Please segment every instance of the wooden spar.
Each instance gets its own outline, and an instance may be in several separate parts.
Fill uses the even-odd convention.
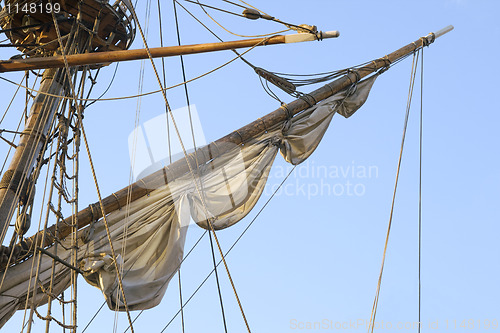
[[[14,213],[19,200],[26,201],[27,199],[20,199],[28,195],[28,190],[33,167],[46,142],[56,111],[59,106],[60,99],[42,93],[37,95],[32,106],[28,120],[26,122],[26,126],[21,136],[20,141],[15,150],[14,155],[8,169],[3,173],[0,183],[0,231],[1,233],[0,238],[3,242],[4,236],[3,232],[10,221]],[[52,69],[44,71],[42,82],[40,87],[40,91],[56,95],[60,95],[63,91],[63,87],[60,70]]]
[[[338,31],[331,31],[329,32],[320,32],[316,35],[307,33],[303,33],[287,35],[278,35],[267,38],[257,38],[244,40],[201,44],[152,48],[150,50],[153,58],[164,57],[168,57],[209,52],[259,46],[310,41],[320,39],[339,37]],[[148,59],[148,54],[146,49],[139,49],[135,50],[123,50],[70,55],[66,57],[69,66],[78,66],[104,64],[114,62],[144,59]],[[49,57],[22,59],[13,59],[0,62],[0,72],[20,71],[51,68],[61,68],[65,66],[63,56],[54,56]]]
[[[151,190],[167,183],[169,179],[174,179],[189,172],[188,160],[192,168],[196,169],[195,154],[191,152],[186,159],[181,159],[158,171],[126,187],[103,199],[103,206],[106,214],[125,206],[129,200],[134,201],[148,194]],[[436,37],[442,35],[444,30],[449,31],[454,28],[450,26],[435,33],[430,34],[415,41],[382,58],[375,60],[367,65],[345,75],[314,91],[309,94],[316,101],[321,101],[347,88],[357,81],[379,70],[427,45],[433,43]],[[211,159],[223,154],[228,150],[253,138],[272,126],[286,120],[288,115],[282,107],[265,116],[219,139],[204,147],[197,150],[197,159],[199,164],[205,163]],[[69,235],[71,231],[70,225],[74,216],[70,216],[57,224],[57,236],[55,231],[56,224],[47,229],[44,244],[39,244],[43,230],[25,240],[24,248],[19,244],[14,252],[27,254],[38,246],[46,247],[51,245],[55,239],[47,235],[55,235],[58,239],[63,239]],[[78,229],[82,228],[102,217],[99,203],[95,203],[77,213]],[[300,98],[286,105],[291,115],[296,115],[309,107],[308,103]],[[3,262],[0,269],[5,268]],[[12,260],[19,260],[20,256]]]

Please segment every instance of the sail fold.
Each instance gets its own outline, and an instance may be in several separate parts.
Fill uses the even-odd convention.
[[[84,273],[85,280],[102,291],[110,309],[125,310],[117,276],[117,267],[121,275],[128,308],[132,310],[148,309],[159,304],[172,277],[177,271],[182,261],[187,228],[193,222],[208,230],[210,222],[216,230],[226,228],[238,222],[249,213],[263,193],[270,170],[279,150],[286,161],[294,165],[300,164],[312,154],[319,144],[336,112],[348,118],[365,102],[376,75],[349,89],[339,93],[302,112],[294,117],[274,126],[243,145],[234,146],[229,152],[213,159],[199,168],[176,179],[169,179],[166,185],[152,190],[149,194],[106,216],[114,249],[117,256],[113,258],[105,226],[102,220],[79,232],[78,266]],[[42,254],[9,268],[0,290],[0,325],[4,324],[16,310],[31,306],[33,299],[33,290],[36,289],[35,306],[46,304],[49,295],[58,295],[70,285],[70,269],[56,262],[54,266],[54,277],[51,281],[53,259]],[[71,262],[71,240],[63,240],[48,250],[67,262]],[[40,266],[37,283],[33,277],[39,260]]]

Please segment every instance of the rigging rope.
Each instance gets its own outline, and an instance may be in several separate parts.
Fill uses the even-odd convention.
[[[157,2],[158,10],[159,28],[160,42],[162,48],[164,46],[163,35],[162,21],[161,8],[161,4],[160,0],[158,0]],[[171,165],[172,161],[172,156],[170,128],[170,122],[168,117],[166,117],[167,140],[168,145],[169,157],[169,162]],[[162,64],[163,84],[166,88],[167,85],[166,78],[166,71],[165,60],[163,56],[161,59]],[[174,12],[175,10],[175,2],[174,4]],[[185,79],[184,77],[184,81],[186,81]],[[177,17],[176,20],[177,22]]]
[[[101,210],[103,214],[103,219],[112,255],[114,265],[117,275],[118,281],[123,299],[123,301],[132,333],[134,332],[128,307],[123,287],[122,279],[119,273],[120,271],[117,263],[115,251],[112,242],[103,204],[97,179],[85,131],[82,116],[82,111],[78,105],[78,103],[74,87],[71,81],[71,74],[62,42],[58,24],[54,12],[52,12],[52,16],[56,30],[61,50],[65,65],[66,72],[71,90],[71,93],[74,98],[79,124],[80,125],[89,160],[89,162],[94,180]],[[51,0],[48,2],[52,4]]]
[[[180,54],[180,60],[184,85],[183,83],[184,88],[189,117],[191,133],[193,142],[193,146],[197,165],[198,165],[197,148],[195,139],[194,130],[192,119],[191,109],[188,89],[187,84],[185,66],[184,61],[184,57]],[[173,0],[173,4],[176,27],[178,45],[180,46],[181,44],[179,25],[176,7],[176,2],[177,1]]]
[[[267,14],[248,4],[246,5],[252,8],[245,7],[230,1],[222,0],[223,1],[234,5],[239,7],[244,8],[243,14],[239,14],[232,12],[227,11],[220,8],[207,5],[199,2],[199,0],[194,1],[192,0],[184,0],[184,1],[192,3],[198,4],[209,17],[218,25],[223,29],[232,34],[242,37],[251,37],[236,34],[228,30],[217,21],[211,16],[207,12],[203,7],[205,7],[224,12],[230,14],[249,19],[253,20],[261,18],[267,20],[274,22],[285,25],[288,29],[282,31],[294,30],[298,32],[307,32],[316,35],[317,31],[315,26],[311,26],[303,24],[301,25],[297,25],[289,23],[284,22],[268,14]],[[243,0],[242,2],[246,4]]]
[[[16,138],[17,134],[21,133],[19,131],[23,118],[21,117],[17,126],[16,130],[12,132],[14,132],[14,136],[12,140],[12,142],[14,142]],[[10,155],[11,150],[10,148],[5,159],[3,163],[2,167],[0,171],[0,174],[3,174],[4,169]],[[12,99],[0,122],[0,124],[1,124],[10,106],[13,101],[14,100]],[[36,76],[35,81],[33,84],[33,89],[38,79]],[[18,87],[20,88],[23,86],[19,85]],[[17,95],[18,90],[17,88],[16,93]]]
[[[381,267],[377,284],[376,292],[371,313],[368,331],[372,333],[375,327],[375,321],[379,298],[382,279],[388,244],[392,223],[397,189],[399,178],[404,147],[411,104],[418,62],[418,58],[419,52],[415,52],[413,55],[413,60],[411,73],[409,90],[407,103],[402,136],[399,156],[393,193],[390,213],[388,227],[384,247]]]
[[[218,293],[220,303],[222,318],[225,333],[227,333],[228,332],[224,308],[223,303],[222,295],[220,285],[215,256],[215,254],[212,237],[211,233],[209,232],[208,234],[210,242],[211,251],[213,263],[213,269],[215,273],[215,276]],[[183,310],[183,307],[181,307],[181,310]]]
[[[243,231],[240,235],[233,243],[223,256],[226,257],[234,248],[261,214],[284,184],[292,173],[295,170],[296,166],[294,166],[265,203],[252,220]],[[183,309],[201,288],[208,279],[214,272],[214,268],[206,277],[203,281],[191,295],[165,327],[163,328],[162,332],[168,328],[168,327],[179,314],[182,313]],[[199,244],[204,237],[208,230],[204,230],[203,234],[202,234],[188,252],[182,259],[177,268],[178,270],[181,266],[193,252],[194,250]],[[82,331],[82,333],[85,333],[102,309],[106,303],[105,300],[94,314]],[[132,323],[136,322],[145,310],[141,310],[133,320]],[[164,286],[169,280],[171,276],[164,283],[160,288],[163,288]],[[222,259],[217,263],[217,267],[222,263]],[[128,271],[124,273],[124,277],[127,275]],[[130,270],[133,266],[133,262],[129,269]],[[128,331],[127,327],[124,332]]]
[[[118,67],[120,63],[118,62],[117,62],[111,79],[107,87],[101,94],[97,99],[93,99],[90,104],[85,103],[84,108],[87,108],[96,102],[101,100],[102,97],[108,92],[112,85],[115,79],[117,73]],[[91,79],[92,83],[92,85],[88,92],[87,97],[84,102],[88,102],[92,89],[97,82],[95,80]],[[96,76],[99,74],[100,68],[97,71]]]
[[[221,28],[227,32],[231,34],[239,37],[248,38],[264,37],[286,32],[291,30],[290,28],[278,31],[271,33],[252,35],[245,35],[236,33],[230,30],[224,26],[218,21],[214,18],[202,7],[201,7],[205,14],[215,23]],[[195,2],[201,6],[205,6],[197,1],[197,2]],[[242,6],[240,7],[242,7],[246,9],[246,7]],[[246,16],[240,15],[241,16],[245,17]],[[194,1],[190,1],[188,2],[192,2]]]
[[[195,152],[195,156],[197,165],[198,165],[197,148],[195,138],[191,111],[191,107],[188,90],[187,83],[185,83],[184,88],[188,112],[193,143],[193,147]],[[181,44],[181,39],[180,35],[179,22],[177,12],[176,4],[175,0],[172,1],[173,6],[176,28],[177,39],[179,47]],[[171,141],[169,127],[169,120],[166,116],[167,124],[168,141],[169,153],[169,160],[171,164],[172,162]],[[178,275],[179,287],[179,291],[180,307],[183,303],[182,291],[181,276],[181,268],[179,267]],[[180,54],[180,60],[182,71],[182,78],[184,82],[187,82],[184,61],[184,57]],[[185,333],[184,311],[182,308],[181,315],[181,322],[182,332]],[[163,78],[164,86],[166,86],[165,64],[162,57],[163,74]],[[160,35],[161,33],[161,22],[160,5],[160,1],[158,0],[159,15],[160,27]],[[220,293],[220,287],[219,292],[221,302],[221,306],[223,312],[222,300]],[[161,39],[162,47],[163,45],[163,39]],[[222,314],[224,318],[224,312]],[[225,326],[225,319],[224,324]],[[218,285],[218,279],[217,282]]]
[[[132,15],[137,22],[137,26],[141,35],[142,39],[156,77],[158,83],[162,91],[162,94],[168,111],[167,116],[170,115],[173,124],[181,146],[183,153],[188,165],[190,174],[193,178],[196,189],[200,198],[202,198],[203,207],[206,215],[208,224],[212,232],[220,253],[222,257],[223,257],[223,253],[215,231],[211,222],[209,219],[210,214],[208,212],[204,198],[202,195],[194,174],[191,164],[188,159],[187,152],[181,138],[179,129],[170,108],[170,106],[163,88],[162,83],[155,64],[140,24],[137,19],[137,16],[134,9],[131,8]],[[225,268],[230,281],[237,301],[243,318],[245,322],[247,329],[250,333],[250,328],[245,316],[243,308],[238,295],[233,281],[227,264],[223,258]]]
[[[179,266],[178,275],[179,293],[179,302],[181,307],[182,307],[183,301],[182,291],[181,274],[181,270]],[[186,332],[185,331],[185,330],[184,311],[182,309],[181,314],[181,321],[182,333]]]
[[[102,200],[95,170],[91,156],[86,134],[82,121],[81,112],[79,109],[78,113],[79,119],[84,141],[89,159],[91,170],[96,188],[101,211],[104,213],[102,217],[105,227],[112,254],[113,261],[117,274],[119,285],[123,299],[124,304],[131,329],[132,332],[134,332],[132,325],[130,314],[126,301],[125,294],[123,288],[123,284],[121,275],[119,274],[120,270],[117,264],[116,255],[112,242],[109,229],[109,226],[107,222],[104,207]]]
[[[45,237],[45,230],[46,232],[50,212],[52,211],[58,215],[56,211],[53,208],[51,201],[52,194],[54,188],[58,188],[59,192],[59,200],[60,200],[64,190],[63,186],[65,185],[61,181],[61,186],[59,189],[55,183],[56,179],[55,174],[59,165],[62,171],[62,163],[60,166],[57,160],[54,164],[53,176],[51,180],[51,184],[50,188],[45,221],[43,231],[41,244]],[[28,323],[28,332],[32,331],[31,330],[33,314],[36,313],[35,296],[38,288],[34,285],[31,308]],[[37,266],[36,270],[35,281],[38,281],[38,277],[40,273],[41,257],[43,256],[39,253]],[[69,43],[65,46],[68,47],[68,51],[71,53],[78,47],[77,43]],[[67,78],[68,82],[65,82],[66,80],[65,76],[62,76],[63,82],[63,87],[66,83],[73,87],[70,74],[68,72]],[[65,136],[61,133],[59,133],[57,154],[59,153],[59,149]],[[48,313],[47,318],[51,318],[50,314],[51,304],[50,288],[49,290],[49,295]],[[53,117],[52,122],[49,128],[53,128],[55,121],[56,117]],[[66,150],[63,145],[62,149],[63,157],[66,155]],[[32,269],[35,262],[35,257],[38,251],[34,252],[34,257],[32,265]],[[26,302],[25,313],[26,313],[29,294],[27,294],[27,298]],[[48,331],[49,320],[46,324],[46,328]],[[78,35],[78,31],[74,31],[74,36]],[[65,52],[61,43],[61,48],[64,55]],[[61,177],[64,177],[65,172],[64,170],[64,175],[61,171]],[[58,212],[60,212],[60,207],[58,203]],[[45,145],[50,141],[45,140]],[[38,167],[35,171],[36,172],[40,171]],[[62,70],[56,72],[62,74]],[[53,80],[58,80],[58,78],[54,77]],[[56,32],[58,27],[56,22]],[[46,122],[40,122],[40,124],[44,124]],[[41,158],[39,163],[43,163]],[[42,287],[42,292],[46,292],[43,289]],[[49,114],[47,111],[47,118]],[[40,218],[40,224],[41,222],[41,216]],[[59,104],[61,101],[59,99]],[[74,324],[76,325],[76,321]],[[74,94],[74,88],[73,91]],[[57,248],[57,242],[56,245]],[[51,283],[52,286],[52,280]]]
[[[264,90],[270,96],[278,101],[282,104],[284,104],[273,91],[268,87],[267,82],[269,80],[266,80],[266,87],[262,81],[263,76],[259,73],[266,71],[257,67],[244,58],[242,56],[238,51],[232,50],[236,55],[240,57],[240,59],[254,70],[259,76],[260,81]],[[183,6],[176,0],[173,0],[176,2],[192,17],[207,30],[221,42],[223,41],[216,33],[209,28],[188,10]],[[227,31],[230,32],[221,25],[214,19],[212,17],[200,4],[200,6],[203,12],[222,28]],[[198,2],[199,4],[199,0],[195,0]]]
[[[75,217],[78,211],[79,189],[79,178],[80,156],[80,134],[78,121],[75,119],[75,127],[71,126],[71,119],[74,119],[74,115],[73,114],[69,120],[68,118],[68,127],[71,127],[73,131],[73,154],[71,157],[67,156],[68,159],[72,160],[73,164],[73,193],[72,216],[71,224],[72,226],[72,232],[71,234],[72,238],[73,252],[71,257],[73,266],[78,267],[78,250],[79,246],[78,241],[78,219]],[[72,318],[74,325],[77,325],[77,290],[78,273],[74,270],[71,270],[71,290],[73,297],[73,302],[71,303],[73,318]],[[85,79],[88,68],[85,68],[81,77],[81,97],[84,95],[84,89]],[[65,307],[63,305],[63,318],[64,316],[64,311]],[[99,71],[97,71],[96,76],[98,75]],[[74,333],[76,333],[76,329],[75,327]],[[61,296],[64,297],[64,292]],[[93,83],[90,89],[92,89]]]
[[[203,234],[202,234],[188,252],[182,259],[178,266],[177,265],[177,269],[179,269],[184,261],[188,258],[193,251],[198,245],[204,237],[205,235],[208,231],[204,230]],[[98,314],[102,309],[106,303],[106,301],[104,301],[101,306],[87,324],[82,332],[83,333],[84,333]],[[137,320],[140,315],[145,311],[141,310],[138,315],[134,318],[133,323]],[[126,271],[124,275],[125,277],[132,268],[135,262],[135,260],[127,272]],[[171,274],[166,281],[169,281],[173,274]],[[166,282],[164,284],[160,286],[160,289],[163,288]],[[151,242],[151,239],[149,239],[148,242]],[[125,333],[128,329],[128,327],[125,331]]]
[[[256,47],[266,42],[266,39],[256,44],[244,52],[240,55],[211,70],[191,79],[184,82],[179,83],[172,86],[163,88],[163,91],[165,91],[176,88],[182,86],[186,83],[189,83],[204,77],[216,71],[221,69],[226,66],[238,59],[242,56],[251,51]],[[129,99],[142,97],[155,94],[162,92],[162,89],[152,91],[148,92],[139,94],[115,97],[94,99],[88,98],[77,98],[78,101],[112,101]],[[21,86],[21,88],[27,89],[33,93],[44,95],[51,97],[55,97],[63,99],[68,99],[73,100],[73,98],[65,96],[48,93],[24,86],[4,77],[0,76],[0,79],[9,83],[17,86]],[[405,55],[399,59],[392,62],[391,66],[397,64],[407,58],[410,55]],[[359,68],[371,62],[367,62],[350,68]],[[295,76],[309,76],[307,75],[295,74]],[[322,81],[317,81],[316,84]],[[182,5],[178,3],[181,8]],[[282,73],[275,73],[280,75]]]
[[[232,59],[213,69],[197,76],[184,82],[181,82],[172,86],[161,89],[156,90],[145,93],[138,94],[118,97],[94,99],[90,98],[76,98],[76,100],[81,101],[112,101],[128,99],[137,98],[155,94],[175,88],[182,86],[186,83],[189,83],[202,78],[217,71],[230,64],[244,55],[251,51],[258,46],[266,43],[267,39],[264,39],[253,46],[244,52],[239,56],[237,56]],[[0,79],[7,82],[25,89],[27,89],[33,93],[35,93],[47,96],[52,97],[63,99],[73,100],[74,98],[66,96],[48,93],[31,88],[24,86],[26,85],[19,84],[11,80],[4,77],[0,76]]]
[[[215,37],[221,42],[223,42],[223,40],[212,30],[193,14],[177,0],[173,0],[182,8],[197,22],[201,25]],[[244,58],[241,56],[246,53],[245,51],[242,55],[237,51],[233,49],[234,50],[230,50],[237,55],[236,59],[239,58],[244,62],[250,66],[250,67],[255,68],[255,66],[253,65],[248,61]],[[203,11],[209,16],[210,16],[203,7],[200,6]]]
[[[223,257],[223,259],[220,259],[216,266],[217,267],[222,263],[224,258],[228,255],[242,238],[249,229],[254,223],[263,211],[268,205],[275,196],[277,192],[278,192],[289,177],[293,172],[297,166],[294,166],[283,180],[262,207],[236,240],[235,240],[231,246],[226,252]],[[181,308],[171,319],[162,330],[160,333],[164,332],[175,319],[181,311],[190,301],[197,293],[209,278],[214,272],[215,267],[205,278],[195,290],[187,300]],[[142,310],[134,320],[134,321],[142,314]]]
[[[36,135],[36,139],[34,143],[31,147],[27,154],[27,160],[33,161],[34,156],[37,152],[37,148],[41,141],[43,136],[41,135]],[[11,169],[9,170],[14,174],[9,180],[7,186],[9,188],[14,185],[15,181],[14,173],[18,173],[22,175],[27,175],[29,170],[31,167],[30,163],[26,163],[22,169],[15,172]],[[21,181],[16,184],[15,198],[19,198],[21,194],[25,192],[23,189],[27,186],[29,181],[29,177],[23,177]],[[32,130],[26,134],[41,133],[42,124],[46,123],[49,116],[49,112],[42,116],[41,122],[37,122]],[[16,208],[17,203],[13,202],[9,210],[8,216],[12,216],[13,213]],[[9,224],[5,224],[4,228],[2,231],[2,239],[4,238]],[[45,140],[41,151],[45,151],[49,140]],[[46,102],[47,96],[44,96],[44,103]],[[52,123],[50,125],[52,126],[54,119],[52,119]],[[6,173],[9,172],[7,169]],[[2,199],[5,200],[5,197]]]
[[[59,126],[58,147],[57,147],[53,173],[52,177],[51,192],[49,196],[45,227],[47,225],[50,211],[54,212],[58,220],[64,220],[61,211],[62,198],[68,201],[65,191],[64,184],[65,175],[67,177],[65,165],[65,158],[67,157],[68,133],[69,121],[72,112],[70,107],[68,118],[68,122],[64,117],[64,113],[61,114],[59,121]],[[48,290],[43,292],[48,295],[47,313],[45,318],[39,315],[36,309],[35,310],[36,315],[43,320],[46,320],[46,331],[48,332],[51,319],[53,320],[62,327],[65,327],[64,320],[61,322],[52,317],[52,299],[58,297],[52,294],[55,270],[55,260],[53,260],[51,278]],[[58,196],[57,211],[52,206],[51,199],[52,195],[52,187],[58,188]],[[56,184],[56,177],[57,167],[59,167],[60,187]],[[54,255],[57,256],[58,242],[54,243]],[[74,321],[72,328],[76,328],[76,321]],[[56,223],[55,234],[58,232],[58,227]],[[74,270],[71,271],[72,278],[74,278]],[[77,244],[73,244],[76,249]],[[76,298],[71,301],[76,301]],[[82,87],[80,84],[80,90]],[[74,226],[71,226],[74,230]]]
[[[13,252],[11,252],[9,256],[8,262],[4,271],[2,275],[2,279],[0,283],[0,289],[2,288],[7,272],[10,266],[9,267],[9,262],[10,264],[12,258]],[[46,191],[48,183],[48,179],[50,167],[50,162],[49,160],[49,165],[47,168],[46,180],[45,181],[46,187],[44,188],[44,192],[42,198],[42,207],[44,206]],[[40,225],[42,218],[42,213],[41,211],[40,216],[38,230],[40,230]],[[51,146],[51,152],[52,150],[52,144]],[[29,275],[32,276],[32,273]],[[33,265],[32,268],[33,270]]]
[[[42,243],[46,235],[45,231],[48,223],[49,209],[50,202],[54,187],[56,167],[57,167],[57,163],[54,163],[54,167],[51,180],[48,197],[47,204],[46,216],[44,224],[42,238]],[[35,250],[33,257],[32,265],[31,267],[30,276],[33,276],[33,272],[35,271],[35,264],[37,258],[38,259],[36,269],[34,283],[38,281],[40,265],[41,261],[42,254]],[[31,327],[33,315],[35,310],[35,306],[34,302],[36,293],[38,289],[35,283],[33,287],[33,291],[30,315],[28,320],[26,324],[28,325],[27,331],[30,332],[31,331]],[[24,311],[24,315],[23,324],[26,320],[26,316],[29,302],[29,292],[26,296],[26,299]],[[46,185],[44,192],[44,201],[48,184],[48,180],[49,168],[47,168],[47,172]],[[38,230],[41,230],[41,225],[43,212],[43,208],[40,212],[40,217],[39,221]],[[28,290],[30,290],[32,286],[32,282],[31,279],[28,285]],[[49,125],[52,127],[56,121],[54,116],[53,122]],[[51,152],[53,146],[51,144]],[[42,205],[45,204],[43,200]],[[58,143],[58,149],[59,147],[59,141]]]
[[[16,90],[9,103],[1,119],[0,120],[0,124],[2,123],[6,116],[8,112],[9,111],[12,104],[16,97],[18,92],[21,87],[21,85],[18,85]],[[27,72],[25,72],[25,74],[23,78],[22,77],[21,82],[26,78],[27,78]],[[26,85],[27,87],[27,84]]]
[[[243,3],[247,6],[256,10],[266,15],[270,15],[265,12],[257,8],[246,2],[242,0],[238,0]],[[225,1],[227,0],[222,0]]]
[[[423,97],[424,75],[424,52],[422,47],[421,54],[421,68],[420,79],[421,79],[420,86],[420,117],[419,140],[419,202],[418,225],[419,229],[418,234],[418,324],[418,333],[422,332],[421,331],[421,265],[422,243],[422,171],[423,139]]]
[[[197,0],[196,2],[192,0],[182,0],[188,2],[195,4],[199,4],[198,5],[216,10],[233,15],[244,18],[246,17],[244,15],[233,12],[228,11],[221,8],[216,7],[201,3]]]
[[[0,170],[0,174],[3,175],[4,169],[9,159],[9,157],[13,147],[11,146],[10,146],[1,168]],[[15,131],[11,131],[15,134],[14,135],[11,141],[13,142],[15,141],[18,134],[20,133],[19,130],[21,126],[22,120],[23,122],[23,117],[20,117],[17,127]],[[2,120],[0,120],[0,124],[2,123],[14,99],[18,92],[19,88],[21,88],[20,84],[17,88],[15,93],[6,110],[2,118]],[[38,77],[36,77],[33,84],[33,89],[36,84]],[[10,264],[12,256],[13,255],[9,255],[8,263],[9,262]],[[3,283],[3,279],[2,278],[2,283],[0,283],[0,288]],[[1,233],[4,234],[4,230],[2,230]],[[5,230],[5,234],[6,232],[8,230]],[[3,130],[6,132],[8,131]]]
[[[13,258],[13,253],[11,252],[9,256],[3,276],[0,285],[0,289],[2,286],[10,263]],[[1,172],[3,175],[3,171],[6,164],[11,151],[11,147],[10,147],[6,158],[4,161]],[[13,140],[15,140],[15,138],[23,120],[23,117],[21,117],[17,126]],[[30,158],[34,156],[34,146],[29,153]],[[2,238],[7,231],[8,224],[6,224],[5,228],[2,232]],[[39,123],[34,129],[34,131],[38,132],[40,125]],[[48,141],[46,141],[42,150],[46,149]],[[27,171],[27,165],[22,171],[23,174]],[[40,136],[36,141],[36,145],[38,145],[40,140]],[[21,189],[24,185],[24,179],[20,186]],[[33,87],[35,86],[37,79],[36,77],[34,84],[33,82]],[[9,182],[9,186],[12,184],[12,178]],[[19,195],[19,188],[15,195]],[[15,208],[11,207],[11,210]],[[41,220],[41,215],[40,218]]]
[[[130,204],[132,200],[132,187],[131,185],[133,181],[133,168],[135,163],[137,148],[138,135],[137,131],[134,131],[132,150],[131,157],[131,161],[135,161],[133,165],[131,164],[129,175],[129,180],[127,190],[126,213],[125,219],[128,219],[130,215]],[[141,60],[140,64],[138,86],[138,93],[142,93],[144,84],[145,70],[145,61]],[[134,128],[137,128],[139,126],[141,110],[142,102],[142,98],[138,98],[136,105],[136,110],[134,122]],[[149,26],[151,10],[151,1],[148,1],[147,4],[145,16],[145,21],[147,26],[146,34],[149,34]],[[122,251],[125,251],[126,241],[128,236],[127,231],[126,222],[123,226],[125,232],[124,233],[125,241],[122,247]],[[117,331],[117,318],[115,318],[115,325],[114,330]],[[124,276],[127,274],[122,275]]]
[[[32,145],[31,149],[28,153],[28,160],[32,161],[34,157],[34,155],[37,151],[36,147],[37,148],[39,144],[42,137],[41,135],[37,135],[37,137],[36,142]],[[19,195],[21,188],[23,188],[25,182],[27,182],[27,178],[25,176],[20,185],[20,186],[16,191],[15,197],[17,198]],[[27,174],[27,169],[31,167],[30,163],[27,163],[23,169],[24,170],[17,170],[22,174]],[[41,123],[37,123],[35,127],[31,132],[32,133],[40,133],[39,130],[40,125],[41,127]],[[11,207],[9,214],[10,215],[15,208],[16,207],[12,206]],[[11,178],[9,182],[9,188],[12,184],[13,178]],[[6,230],[5,228],[3,231],[2,229],[2,239],[4,236],[4,232],[5,234]],[[44,96],[45,99],[48,96]],[[47,116],[48,118],[48,113]]]

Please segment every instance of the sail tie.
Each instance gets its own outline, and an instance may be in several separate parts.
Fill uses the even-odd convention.
[[[146,190],[146,196],[148,196],[149,198],[151,191],[151,190],[146,184],[143,179],[138,180],[143,184],[143,186]]]
[[[94,222],[98,220],[99,212],[97,209],[98,205],[96,204],[90,204],[88,208],[90,209],[91,219]]]
[[[239,134],[238,135],[240,138],[241,144],[244,144],[244,141],[242,136],[239,132],[238,130],[235,130],[233,133]]]
[[[207,146],[208,150],[208,155],[210,160],[214,159],[216,157],[221,155],[222,153],[216,142],[214,141]],[[216,153],[213,152],[213,148],[215,148],[216,152]],[[168,167],[169,166],[165,167],[168,168]]]
[[[349,68],[347,71],[348,74],[347,77],[351,83],[351,85],[347,89],[346,98],[352,95],[356,92],[358,83],[361,79],[361,77],[359,73],[356,69]],[[350,73],[351,73],[355,74],[356,78],[354,81],[352,79]]]
[[[122,208],[119,200],[116,194],[117,193],[112,193],[112,194],[116,200],[116,201],[118,205],[118,210],[122,210],[120,209]]]
[[[379,60],[384,61],[384,66],[380,68],[377,72],[379,74],[381,74],[385,72],[391,67],[392,63],[388,57],[387,54],[384,58],[380,58]],[[374,65],[375,70],[377,67],[376,61],[372,61]]]
[[[261,118],[257,118],[263,123],[264,127],[264,132],[267,133],[268,133],[268,129],[266,124],[264,120]]]
[[[286,120],[288,120],[292,118],[293,116],[291,112],[288,108],[286,103],[282,103],[280,107],[281,110],[282,108],[287,118]]]
[[[355,74],[356,78],[355,81],[352,80],[350,75],[349,75],[346,77],[350,80],[351,84],[355,84],[359,82],[361,79],[361,77],[359,73],[356,69],[351,68],[347,69],[347,71],[348,74],[352,73]]]
[[[386,63],[386,67],[389,67],[392,63],[388,56],[389,55],[385,55],[385,57],[381,59]]]
[[[95,225],[98,220],[96,217],[98,216],[98,212],[94,213],[94,209],[97,209],[96,204],[90,204],[88,208],[90,209],[91,219],[90,225],[89,226],[87,230],[83,232],[83,234],[81,238],[84,243],[88,243],[93,237],[95,230]]]
[[[281,108],[284,110],[287,117],[287,118],[283,123],[283,125],[281,131],[284,137],[287,133],[290,128],[291,128],[293,115],[287,106],[287,104],[285,103],[283,103],[280,108]]]
[[[309,94],[299,93],[301,94],[297,97],[300,99],[306,102],[309,106],[310,107],[311,107],[318,103],[317,102],[315,98],[311,95]]]

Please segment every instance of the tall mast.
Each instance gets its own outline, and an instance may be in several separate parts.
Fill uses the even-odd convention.
[[[61,79],[62,70],[48,69],[43,73],[42,82],[40,86],[40,92],[37,96],[31,108],[30,114],[23,132],[7,171],[4,173],[0,182],[0,229],[2,232],[2,242],[5,233],[6,225],[11,219],[19,201],[27,203],[32,181],[37,181],[34,179],[30,179],[33,167],[47,141],[47,136],[51,128],[54,118],[55,113],[59,106],[60,98],[50,96],[46,94],[60,95],[64,89]]]
[[[128,49],[135,34],[135,24],[130,17],[130,1],[117,1],[112,5],[100,0],[69,0],[60,4],[55,2],[50,6],[37,6],[35,12],[30,11],[29,15],[22,11],[12,11],[0,17],[0,24],[8,37],[28,59],[51,57],[56,53],[67,55],[89,52]],[[69,95],[67,88],[68,81],[79,68],[73,66],[68,74],[65,68],[45,70],[39,90],[32,107],[9,167],[0,180],[0,245],[4,240],[7,228],[17,206],[28,204],[38,173],[33,171],[36,161],[43,158],[48,136],[52,129],[56,113],[61,101],[60,95]],[[8,8],[16,8],[17,0],[6,0],[3,12]],[[43,22],[35,25],[34,22]]]

